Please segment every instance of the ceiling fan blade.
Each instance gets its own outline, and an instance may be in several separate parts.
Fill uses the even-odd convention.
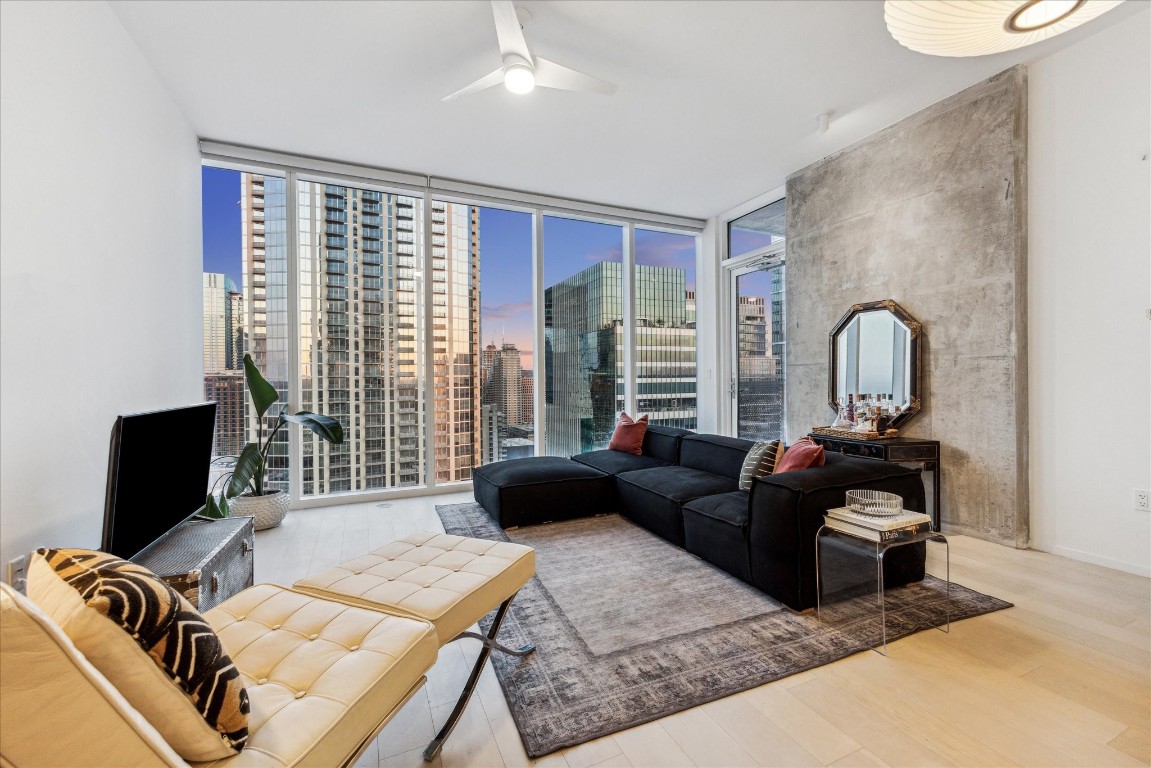
[[[502,58],[511,54],[521,57],[526,63],[531,63],[533,59],[527,44],[513,4],[512,0],[491,0],[497,36]]]
[[[537,56],[534,69],[536,85],[549,88],[607,95],[612,95],[618,90],[616,85]]]
[[[450,101],[462,96],[477,92],[503,83],[504,73],[502,67],[444,98],[441,101]]]

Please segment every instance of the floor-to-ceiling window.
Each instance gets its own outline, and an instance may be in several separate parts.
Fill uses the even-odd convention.
[[[636,228],[634,237],[635,247],[635,335],[636,410],[640,414],[649,414],[649,423],[695,430],[697,425],[696,412],[697,383],[696,368],[697,345],[695,307],[696,237],[692,235]]]
[[[533,215],[527,212],[488,207],[479,207],[480,232],[479,237],[480,291],[479,313],[480,333],[480,406],[479,410],[480,464],[535,455],[536,429],[534,411],[535,389],[534,366],[535,359],[533,285]]]
[[[543,216],[544,304],[545,454],[563,456],[607,447],[618,414],[625,406],[623,372],[623,226],[550,216]]]
[[[297,500],[448,485],[470,481],[473,468],[487,462],[540,454],[563,455],[607,446],[618,412],[631,406],[657,423],[695,427],[695,343],[694,294],[697,224],[652,220],[550,211],[530,199],[461,197],[455,192],[432,192],[427,179],[396,174],[381,176],[278,163],[266,171],[258,160],[203,167],[205,393],[220,404],[216,455],[233,456],[257,434],[243,379],[243,357],[247,352],[277,390],[283,407],[332,415],[344,425],[345,443],[333,446],[304,429],[282,429],[272,447],[268,484],[291,492]]]

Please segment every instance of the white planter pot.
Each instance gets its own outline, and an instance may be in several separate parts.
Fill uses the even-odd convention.
[[[290,508],[290,496],[284,491],[275,491],[261,496],[256,496],[245,494],[229,500],[229,511],[231,516],[254,516],[254,530],[262,530],[279,526],[282,522]]]

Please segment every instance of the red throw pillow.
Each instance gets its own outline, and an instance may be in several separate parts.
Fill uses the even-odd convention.
[[[774,474],[778,474],[813,467],[819,467],[825,465],[825,451],[823,446],[815,444],[810,438],[803,438],[787,448],[782,458],[776,468]]]
[[[609,444],[608,448],[612,450],[630,453],[636,455],[642,455],[642,443],[648,424],[648,416],[644,415],[636,421],[623,412],[616,426]]]

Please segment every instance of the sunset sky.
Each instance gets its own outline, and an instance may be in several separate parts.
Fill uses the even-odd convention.
[[[480,207],[481,343],[511,341],[522,351],[524,367],[532,365],[532,306],[531,302],[532,216],[527,213]],[[241,287],[240,172],[206,167],[202,170],[204,271],[228,274]],[[548,216],[544,218],[544,284],[548,287],[601,261],[621,261],[623,227]],[[636,264],[685,269],[688,291],[695,288],[695,237],[644,230],[636,230]]]

